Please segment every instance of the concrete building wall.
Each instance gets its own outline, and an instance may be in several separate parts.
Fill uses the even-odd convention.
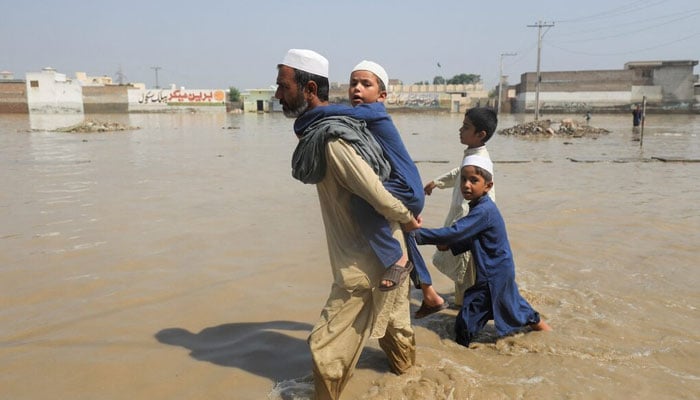
[[[663,102],[664,98],[663,94],[663,90],[661,86],[632,86],[631,90],[630,99],[630,103],[640,103],[644,100],[645,96],[648,103],[659,103]]]
[[[130,86],[109,85],[111,86],[83,86],[83,93],[84,113],[124,113],[128,112],[128,98],[127,91]]]
[[[541,72],[540,94],[547,91],[568,92],[575,92],[580,91],[591,92],[620,91],[629,90],[635,79],[635,72],[630,70],[603,70],[599,71],[569,71]],[[521,75],[521,82],[517,86],[517,93],[526,92],[535,92],[536,88],[536,80],[537,74],[534,72],[529,72]]]
[[[82,88],[77,82],[67,79],[65,74],[61,74],[50,68],[44,68],[40,73],[26,73],[26,81],[27,99],[29,112],[44,113],[83,113]]]
[[[112,78],[108,76],[89,76],[84,72],[75,72],[76,80],[80,82],[81,86],[85,87],[88,86],[98,86],[113,85]]]
[[[631,102],[630,91],[593,91],[587,92],[583,91],[577,92],[541,92],[539,98],[541,111],[558,111],[564,108],[568,112],[577,112],[588,111],[592,109],[600,110],[605,109],[611,110],[627,108]],[[515,111],[520,112],[533,109],[535,108],[535,92],[526,92],[517,94],[516,100]]]
[[[148,90],[127,88],[128,108],[128,112],[168,112],[189,111],[193,110],[205,112],[226,112],[226,92],[222,89],[156,89]]]
[[[4,81],[0,80],[0,113],[28,113],[27,93],[26,82],[19,80]]]
[[[447,110],[451,112],[463,112],[468,108],[480,104],[485,104],[488,100],[488,92],[484,89],[482,83],[465,85],[396,85],[390,84],[385,104],[388,110],[394,108]],[[348,84],[332,84],[329,95],[330,103],[348,103]]]
[[[686,66],[678,66],[674,65],[661,68],[654,70],[653,75],[653,83],[661,87],[663,95],[663,101],[672,102],[686,102],[691,101],[694,97],[694,91],[693,86],[694,82],[694,78],[691,67],[690,69]]]
[[[693,110],[696,101],[693,88],[696,78],[693,74],[693,68],[698,61],[687,61],[668,61],[634,62],[625,64],[625,69],[618,70],[570,71],[541,72],[539,90],[540,110],[548,110],[558,112],[577,112],[586,110],[605,111],[627,111],[632,104],[641,102],[646,96],[648,107],[660,109]],[[533,72],[521,74],[521,81],[516,87],[517,95],[513,105],[514,111],[519,112],[535,110],[535,103],[537,74]]]

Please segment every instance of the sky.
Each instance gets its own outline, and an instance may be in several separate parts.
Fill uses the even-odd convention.
[[[557,0],[526,1],[416,0],[326,1],[297,0],[201,1],[164,0],[78,1],[0,0],[0,70],[13,71],[15,78],[24,79],[26,72],[37,72],[46,66],[72,77],[79,71],[92,76],[110,76],[117,82],[143,82],[148,87],[164,87],[171,85],[193,89],[214,89],[234,87],[240,90],[271,87],[276,81],[276,66],[289,48],[313,49],[329,59],[331,82],[346,82],[354,65],[365,59],[381,63],[391,78],[399,79],[405,84],[432,80],[437,75],[449,78],[462,73],[480,75],[486,89],[495,87],[500,70],[510,84],[519,83],[521,73],[537,71],[538,24],[550,26],[542,28],[541,71],[560,71],[622,69],[628,61],[677,60],[700,60],[700,3],[696,0],[597,0],[579,1]]]

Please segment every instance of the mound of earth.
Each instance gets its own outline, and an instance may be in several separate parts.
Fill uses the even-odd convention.
[[[86,133],[99,132],[108,132],[132,130],[136,130],[140,127],[135,127],[127,126],[117,122],[104,122],[89,120],[67,127],[55,129],[54,132]]]
[[[534,136],[568,136],[572,137],[593,136],[610,133],[606,129],[594,127],[589,125],[585,122],[579,122],[572,119],[564,119],[558,122],[554,122],[551,120],[545,120],[533,121],[500,130],[499,133],[505,135]]]

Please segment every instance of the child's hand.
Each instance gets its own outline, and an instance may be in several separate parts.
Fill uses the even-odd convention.
[[[434,181],[432,181],[425,185],[424,189],[424,193],[427,195],[431,195],[432,192],[436,185]]]
[[[422,226],[422,219],[420,216],[416,217],[411,221],[407,223],[403,224],[401,224],[402,231],[406,232],[410,232],[419,228]]]
[[[440,251],[445,251],[449,250],[449,246],[445,245],[436,245],[437,249]]]

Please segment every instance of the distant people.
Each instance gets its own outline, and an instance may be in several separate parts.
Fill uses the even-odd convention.
[[[588,125],[591,119],[591,115],[590,111],[587,111],[585,115],[586,124]]]
[[[460,143],[467,146],[463,154],[463,158],[472,155],[478,155],[490,160],[489,154],[486,148],[486,144],[493,135],[497,127],[497,115],[494,109],[486,107],[475,107],[466,111],[460,130]],[[442,251],[436,251],[432,260],[434,266],[440,271],[454,281],[455,293],[455,305],[461,307],[464,291],[476,282],[476,272],[471,252],[467,251],[457,255]],[[430,196],[435,188],[442,189],[452,188],[452,200],[444,223],[445,227],[450,226],[469,213],[469,203],[462,196],[460,178],[461,164],[453,169],[428,182],[424,187],[425,194]],[[488,192],[488,196],[495,202],[496,201],[495,188],[492,187]]]
[[[312,50],[290,49],[278,67],[276,96],[282,106],[285,116],[295,118],[294,131],[299,140],[292,157],[292,175],[298,180],[316,186],[325,229],[333,283],[319,321],[308,338],[312,358],[315,392],[314,399],[338,399],[353,373],[367,339],[371,336],[379,339],[379,345],[388,357],[391,371],[398,374],[404,373],[415,364],[415,335],[411,326],[408,281],[389,293],[376,290],[385,270],[361,233],[361,223],[352,213],[352,196],[360,196],[390,221],[394,238],[403,243],[403,235],[399,223],[411,230],[421,225],[406,207],[385,189],[380,178],[389,176],[389,168],[380,147],[361,121],[343,116],[323,116],[323,109],[328,106],[329,83],[327,59]]]
[[[633,127],[636,128],[640,126],[643,122],[644,118],[643,111],[641,110],[639,105],[637,104],[635,108],[632,112],[633,118]]]
[[[470,155],[463,160],[461,171],[461,188],[464,199],[469,201],[469,213],[455,222],[452,226],[435,229],[420,228],[416,232],[416,238],[419,244],[436,244],[439,250],[450,251],[455,254],[471,251],[476,267],[476,283],[465,291],[462,306],[455,323],[456,342],[467,347],[490,319],[494,320],[496,331],[501,336],[512,334],[527,327],[540,331],[551,331],[550,327],[520,294],[515,279],[515,267],[504,221],[496,205],[486,194],[493,188],[493,164],[489,159],[476,155]]]

